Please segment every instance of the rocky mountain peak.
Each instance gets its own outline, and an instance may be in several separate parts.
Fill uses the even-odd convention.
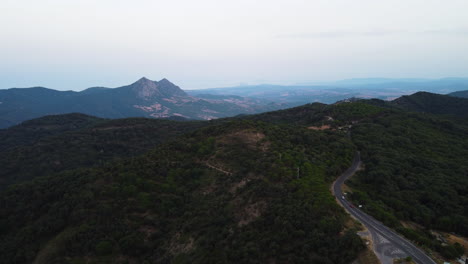
[[[141,78],[134,83],[145,83],[152,82],[152,81],[145,77],[143,77]]]
[[[142,77],[137,81],[130,86],[139,98],[144,99],[151,99],[156,97],[169,98],[175,96],[187,96],[187,94],[181,89],[166,79],[165,78],[159,81],[160,82],[150,80],[145,77]]]

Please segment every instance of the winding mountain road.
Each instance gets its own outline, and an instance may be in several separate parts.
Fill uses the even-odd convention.
[[[346,180],[358,170],[361,164],[360,153],[357,152],[353,161],[352,166],[337,179],[333,185],[332,189],[333,193],[339,202],[345,209],[349,213],[366,227],[369,231],[372,237],[374,244],[374,251],[383,264],[389,264],[393,263],[393,258],[403,258],[408,256],[412,257],[413,261],[419,264],[437,264],[424,252],[413,244],[399,235],[394,231],[360,210],[346,200],[342,192],[342,186]]]

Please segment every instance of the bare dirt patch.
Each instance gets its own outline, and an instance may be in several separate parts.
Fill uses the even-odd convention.
[[[145,240],[146,240],[151,237],[151,235],[157,232],[157,229],[155,227],[151,226],[142,226],[137,230],[141,232],[145,235]]]
[[[233,174],[233,173],[226,170],[222,168],[218,165],[214,165],[210,163],[207,161],[203,163],[205,164],[205,165],[210,168],[218,171],[224,174],[229,176]]]
[[[187,253],[191,251],[194,247],[195,245],[194,240],[192,237],[184,238],[182,237],[181,233],[176,233],[172,238],[170,242],[169,252],[173,255],[177,255],[183,253]]]
[[[253,221],[262,215],[262,214],[266,209],[268,204],[264,201],[258,201],[253,203],[248,204],[239,210],[237,214],[237,218],[239,219],[238,224],[239,227],[246,225]]]
[[[367,248],[367,249],[361,252],[358,256],[358,259],[352,264],[378,264],[382,263],[380,261],[371,249]]]
[[[247,148],[254,149],[260,148],[263,151],[269,150],[268,149],[270,142],[264,140],[265,134],[257,131],[251,130],[240,130],[242,131],[237,131],[233,133],[228,134],[222,137],[217,140],[218,143],[224,145],[231,145],[238,144],[245,145]]]
[[[443,233],[446,238],[447,238],[448,242],[452,244],[457,243],[461,244],[464,248],[465,250],[465,254],[468,254],[468,238],[454,235],[449,233]]]
[[[415,230],[420,230],[424,229],[424,227],[416,223],[408,221],[400,221],[401,224],[406,228],[412,229]]]
[[[349,217],[344,224],[344,229],[345,231],[350,229],[354,229],[363,231],[367,231],[365,227],[359,222],[355,219],[351,217]]]
[[[257,175],[250,173],[242,179],[242,180],[238,182],[233,184],[231,188],[229,190],[230,193],[234,193],[239,189],[243,188],[246,184],[255,179],[259,179],[262,177]]]
[[[345,184],[344,185],[343,183],[342,188],[343,193],[352,193],[352,189],[348,186]]]
[[[320,126],[309,126],[308,129],[313,130],[326,130],[331,129],[331,126],[329,125],[324,125]]]

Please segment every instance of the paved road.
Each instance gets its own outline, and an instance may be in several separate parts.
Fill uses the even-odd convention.
[[[343,199],[343,194],[341,188],[344,182],[357,171],[361,164],[359,151],[355,157],[352,166],[337,179],[332,188],[334,194],[337,199],[347,211],[364,225],[369,231],[372,236],[374,244],[374,250],[383,264],[388,263],[392,263],[392,258],[400,258],[408,256],[411,256],[414,261],[419,264],[436,264],[436,262],[429,257],[420,249],[377,220],[358,209],[345,199]]]

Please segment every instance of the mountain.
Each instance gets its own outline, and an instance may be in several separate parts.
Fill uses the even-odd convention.
[[[152,81],[143,77],[132,84],[117,88],[93,87],[80,92],[66,91],[58,91],[41,87],[0,90],[0,128],[17,124],[23,121],[47,115],[71,113],[81,113],[106,118],[145,117],[163,118],[176,117],[191,119],[205,120],[242,114],[250,114],[283,108],[286,106],[255,99],[251,99],[242,97],[209,99],[199,98],[187,95],[183,90],[166,79],[158,81]]]
[[[81,113],[106,118],[144,117],[206,120],[243,114],[253,114],[287,108],[313,102],[332,103],[352,97],[359,98],[376,98],[384,100],[392,100],[406,94],[411,94],[417,91],[444,93],[468,89],[468,80],[463,78],[446,78],[437,80],[421,79],[387,79],[383,78],[365,79],[355,79],[325,83],[318,85],[283,86],[277,85],[258,85],[184,91],[166,79],[158,81],[152,81],[144,77],[132,84],[117,88],[95,87],[89,88],[80,92],[66,91],[58,91],[41,87],[0,90],[0,128],[8,127],[30,119],[48,115],[71,113]]]
[[[370,87],[379,88],[386,88],[412,90],[416,89],[417,90],[429,91],[443,93],[449,91],[453,91],[462,87],[468,87],[468,78],[447,77],[449,78],[434,79],[412,78],[362,78],[348,79],[335,82],[330,82],[335,85],[341,87],[363,87],[372,88]]]
[[[342,86],[351,86],[372,85],[376,85],[392,83],[415,83],[428,82],[432,81],[431,79],[415,78],[396,78],[398,79],[390,78],[350,78],[352,79],[347,79],[341,80],[334,82],[336,84]]]
[[[447,94],[450,96],[465,98],[468,98],[468,90],[464,91],[459,91]]]
[[[452,97],[454,96],[436,94],[425,92],[420,92],[407,96],[403,96],[391,102],[391,105],[393,105],[409,111],[421,112],[428,113],[444,115],[452,115],[460,117],[468,117],[468,99],[464,98]]]

